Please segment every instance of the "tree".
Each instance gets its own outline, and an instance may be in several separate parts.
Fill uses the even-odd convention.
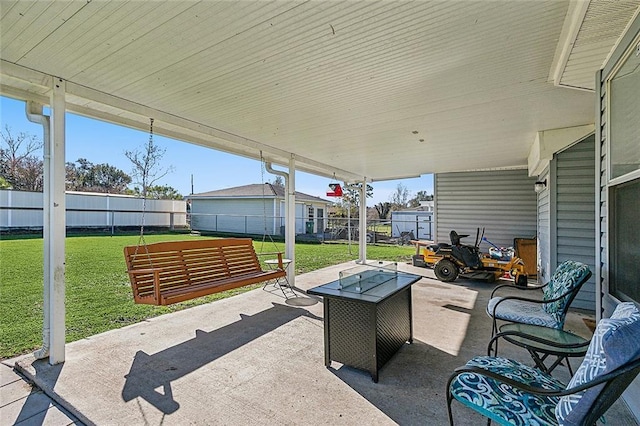
[[[43,159],[33,154],[43,149],[43,142],[38,140],[36,136],[23,132],[13,135],[9,126],[5,124],[5,129],[0,132],[1,139],[0,152],[0,177],[4,179],[4,185],[16,190],[33,191],[43,191]]]
[[[415,197],[410,200],[409,202],[409,206],[412,207],[416,207],[420,206],[420,202],[423,201],[432,201],[433,199],[433,195],[429,193],[428,195],[426,191],[418,191],[415,196]]]
[[[2,176],[0,176],[0,189],[10,189],[12,188],[10,183]]]
[[[374,206],[378,214],[379,219],[387,219],[390,212],[392,206],[390,202],[380,202]]]
[[[354,184],[344,185],[342,199],[337,204],[337,215],[343,217],[348,217],[348,209],[351,209],[351,217],[358,217],[359,213],[360,195],[360,188],[362,188],[362,183],[358,183]],[[370,198],[373,197],[373,187],[367,183],[366,190],[366,198]]]
[[[74,163],[66,163],[66,186],[67,190],[85,191],[89,192],[110,193],[120,194],[125,192],[132,180],[130,176],[123,171],[115,167],[105,163],[96,165],[83,158],[76,160],[77,165]]]
[[[399,210],[403,208],[407,207],[409,196],[409,191],[406,186],[401,183],[399,183],[396,188],[396,190],[390,197],[390,201],[392,205],[392,210]]]
[[[147,193],[150,187],[154,186],[157,181],[173,171],[173,167],[162,168],[160,163],[166,151],[155,144],[151,136],[148,141],[144,146],[133,151],[125,151],[125,155],[131,162],[134,168],[132,172],[134,183],[139,184],[141,188],[140,193],[143,198],[147,198]]]
[[[284,180],[282,176],[277,175],[274,178],[270,183],[275,186],[284,187]]]
[[[176,189],[170,186],[166,185],[156,185],[147,188],[147,198],[152,199],[180,200],[184,199],[183,195],[179,193]],[[141,191],[139,187],[135,187],[131,194],[141,196]]]
[[[44,190],[44,162],[35,156],[30,156],[23,159],[21,163],[21,169],[19,179],[20,183],[19,187],[14,186],[13,189],[26,191],[41,192]]]

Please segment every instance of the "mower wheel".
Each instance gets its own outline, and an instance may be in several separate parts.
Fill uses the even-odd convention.
[[[447,282],[451,282],[455,280],[458,276],[459,271],[457,266],[451,261],[447,259],[442,259],[437,262],[434,268],[434,272],[436,276],[440,281]]]
[[[516,286],[519,287],[527,287],[528,283],[528,280],[527,275],[518,275],[520,276],[516,276],[515,283]]]

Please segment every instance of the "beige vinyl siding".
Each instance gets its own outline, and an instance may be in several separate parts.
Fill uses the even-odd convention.
[[[535,178],[528,177],[526,170],[503,170],[499,171],[481,171],[437,174],[435,181],[436,241],[449,243],[449,232],[454,229],[460,234],[470,234],[468,238],[462,241],[470,244],[474,243],[477,228],[485,228],[485,237],[496,245],[506,247],[512,246],[514,238],[530,238],[536,236],[536,210],[537,198],[534,189]],[[481,246],[482,251],[487,252],[490,245],[484,242]]]

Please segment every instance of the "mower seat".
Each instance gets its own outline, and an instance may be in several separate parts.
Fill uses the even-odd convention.
[[[463,238],[470,236],[468,234],[462,235],[456,234],[458,233],[454,230],[453,229],[450,233],[450,236],[451,244],[455,246],[462,244],[461,243],[460,241],[462,237]]]

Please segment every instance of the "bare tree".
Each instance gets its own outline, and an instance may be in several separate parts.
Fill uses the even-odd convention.
[[[408,188],[401,183],[397,185],[396,191],[390,196],[390,201],[393,206],[392,209],[397,210],[406,207],[408,203],[409,197],[409,192]]]
[[[38,191],[42,191],[43,173],[43,162],[42,157],[34,154],[43,149],[43,142],[34,135],[23,132],[13,135],[9,126],[5,124],[5,129],[0,132],[1,139],[0,152],[0,175],[9,186],[17,190]]]
[[[167,150],[156,145],[153,141],[152,135],[144,146],[133,151],[125,151],[125,156],[130,160],[134,167],[132,173],[133,182],[141,186],[141,194],[143,198],[147,198],[147,193],[149,188],[155,185],[156,182],[173,171],[173,167],[162,168],[160,163]]]
[[[271,184],[275,186],[284,187],[284,180],[282,176],[277,175],[274,178],[271,182]]]

